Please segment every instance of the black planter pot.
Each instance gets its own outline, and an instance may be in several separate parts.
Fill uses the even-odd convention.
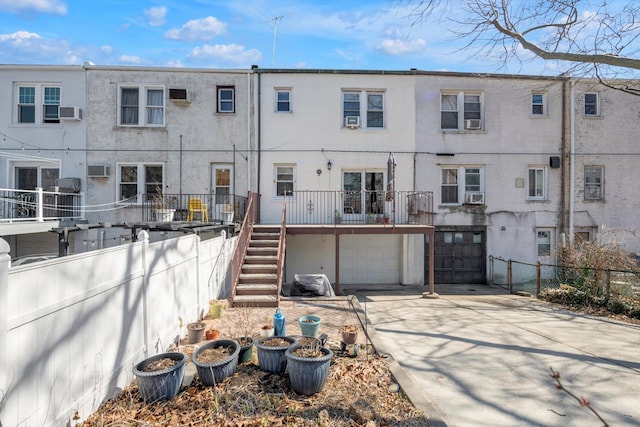
[[[288,373],[292,388],[296,393],[310,396],[322,390],[328,376],[331,360],[333,356],[333,352],[329,349],[325,347],[320,348],[323,355],[317,358],[300,357],[293,354],[300,346],[294,345],[286,350],[285,355],[287,359],[287,365]]]
[[[253,338],[249,337],[241,337],[236,339],[241,345],[239,354],[238,359],[238,363],[242,364],[243,363],[252,362],[254,342]],[[242,340],[248,340],[244,345]]]
[[[240,345],[237,341],[222,339],[209,342],[201,347],[192,354],[192,361],[196,367],[198,375],[205,386],[212,386],[223,381],[227,377],[233,375],[236,369],[238,362],[238,356],[240,352]],[[207,363],[198,361],[197,356],[205,350],[221,347],[229,347],[230,346],[233,348],[232,353],[229,357],[213,363]]]
[[[287,366],[287,359],[285,355],[286,350],[297,343],[297,339],[293,337],[285,336],[283,337],[265,337],[256,341],[255,346],[257,350],[259,365],[260,369],[267,372],[276,373],[284,373]],[[283,339],[289,343],[286,345],[277,347],[265,345],[262,343],[274,339]]]
[[[136,377],[138,388],[141,395],[146,403],[152,403],[173,398],[178,393],[183,381],[187,357],[184,353],[171,352],[169,353],[162,353],[148,358],[134,366],[133,373]],[[148,364],[165,358],[169,358],[177,362],[175,366],[162,370],[145,372],[144,369]]]

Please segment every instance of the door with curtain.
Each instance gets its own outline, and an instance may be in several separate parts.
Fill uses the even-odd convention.
[[[344,194],[343,198],[342,215],[346,221],[359,222],[364,222],[367,216],[384,214],[384,173],[376,171],[345,171],[343,174],[343,188]]]
[[[233,181],[233,166],[228,164],[214,164],[212,167],[212,182],[213,210],[218,217],[220,213],[227,212],[233,212],[235,209],[234,190]]]

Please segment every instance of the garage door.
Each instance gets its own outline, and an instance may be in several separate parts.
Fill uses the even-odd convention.
[[[454,227],[446,228],[438,227],[435,232],[434,280],[436,284],[445,284],[486,283],[486,249],[485,238],[486,232],[484,227]],[[427,258],[424,266],[428,266],[428,250],[424,250]],[[428,271],[425,271],[425,278],[428,278]]]
[[[401,258],[402,250],[402,236],[396,235],[389,236],[375,235],[343,235],[340,239],[340,284],[392,284],[400,283]]]

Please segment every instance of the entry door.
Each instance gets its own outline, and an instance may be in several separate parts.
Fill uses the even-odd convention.
[[[344,194],[342,210],[343,217],[347,220],[356,221],[364,221],[367,214],[384,214],[384,172],[355,171],[345,171],[343,174],[343,186]]]
[[[233,205],[234,201],[233,199],[234,195],[233,184],[233,165],[213,165],[212,176],[212,189],[215,208],[215,212],[221,212],[226,205]]]

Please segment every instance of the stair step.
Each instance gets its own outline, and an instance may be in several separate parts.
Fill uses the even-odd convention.
[[[244,259],[245,264],[277,264],[277,255],[264,255],[249,255],[245,256],[245,261]]]
[[[278,286],[275,284],[257,284],[241,284],[237,286],[236,291],[236,295],[268,295],[277,294],[278,290]]]
[[[278,307],[278,302],[277,295],[236,295],[232,304],[236,307],[240,306],[255,307]]]
[[[255,240],[251,239],[249,243],[249,247],[278,247],[279,241],[277,240]]]
[[[251,240],[273,240],[278,241],[280,237],[280,233],[265,233],[259,232],[257,233],[255,232],[251,234]]]
[[[275,284],[277,281],[277,274],[271,273],[241,273],[239,278],[239,282],[238,286],[241,284],[252,284],[271,283]]]
[[[247,255],[250,256],[268,256],[277,255],[277,247],[248,247],[247,251]]]

